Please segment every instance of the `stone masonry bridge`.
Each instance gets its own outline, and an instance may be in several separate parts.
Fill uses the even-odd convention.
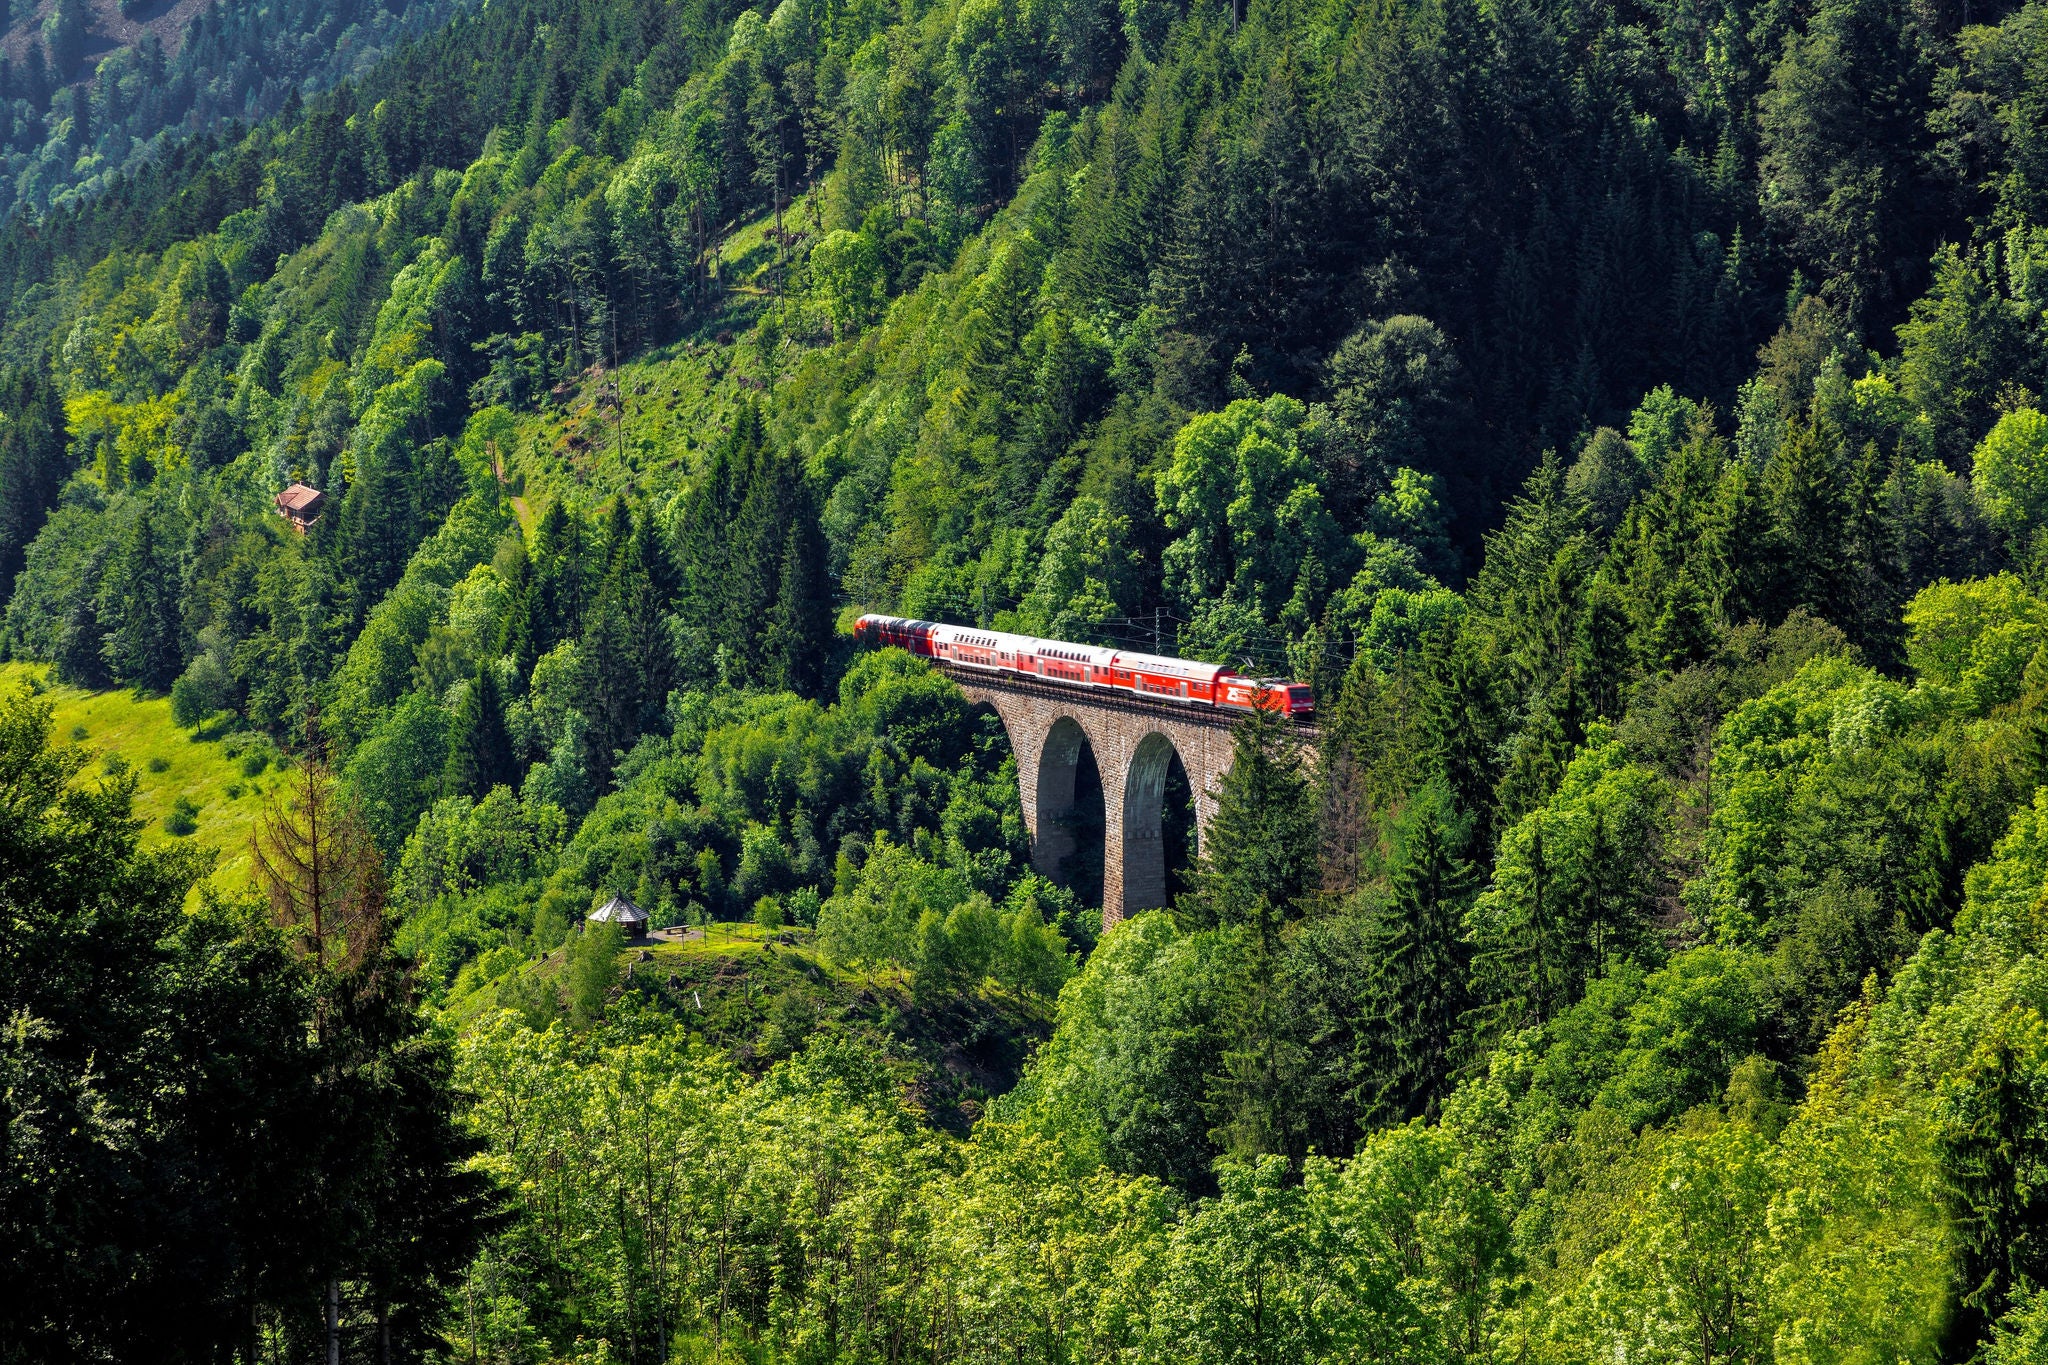
[[[1105,928],[1128,916],[1166,903],[1166,850],[1163,835],[1163,801],[1172,758],[1178,756],[1192,790],[1198,841],[1216,811],[1218,786],[1233,757],[1232,714],[1194,708],[1170,708],[1120,696],[941,665],[973,703],[991,705],[1003,722],[1016,759],[1023,813],[1031,838],[1033,867],[1056,879],[1063,860],[1075,851],[1075,836],[1066,822],[1075,803],[1076,775],[1084,739],[1101,776],[1104,806],[1103,916]]]

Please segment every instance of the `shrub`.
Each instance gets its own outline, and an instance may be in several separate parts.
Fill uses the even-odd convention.
[[[171,765],[168,759],[159,755],[149,759],[147,763],[148,771],[152,773],[161,773],[167,771]]]
[[[176,837],[187,837],[196,832],[198,808],[189,798],[180,797],[169,815],[163,820],[166,832]]]

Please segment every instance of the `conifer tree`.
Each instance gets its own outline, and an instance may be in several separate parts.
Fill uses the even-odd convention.
[[[410,454],[404,441],[392,440],[379,443],[378,450],[363,465],[345,493],[340,524],[343,571],[354,581],[357,613],[367,612],[397,582],[418,539],[415,521]]]
[[[589,776],[597,793],[607,789],[616,754],[630,747],[639,734],[636,723],[639,717],[642,678],[622,606],[616,597],[606,593],[592,612],[577,654],[581,668],[578,709],[588,721]]]
[[[73,79],[84,56],[91,11],[84,0],[58,0],[43,21],[42,35],[49,57],[49,66],[60,84],[67,84]]]
[[[743,556],[742,514],[765,436],[759,410],[749,403],[736,414],[732,429],[714,448],[703,472],[689,491],[677,522],[675,552],[678,581],[678,616],[691,642],[690,661],[698,670],[707,669],[721,647],[744,662],[736,627],[743,623],[736,600],[735,568]]]
[[[1759,472],[1733,461],[1723,471],[1716,492],[1716,503],[1706,538],[1706,549],[1712,560],[1721,617],[1731,625],[1752,621],[1773,622],[1783,616],[1783,594],[1776,543],[1776,530],[1762,492]]]
[[[527,590],[526,630],[533,661],[565,641],[575,639],[582,633],[587,589],[587,544],[583,523],[557,499],[544,514],[535,534],[531,574]],[[532,661],[521,658],[525,669],[530,673]]]
[[[668,554],[652,521],[643,513],[634,519],[630,533],[615,560],[605,593],[620,606],[632,677],[635,732],[646,733],[659,728],[668,695],[679,679],[668,621],[675,602],[674,574]]]
[[[727,570],[722,586],[724,598],[719,638],[747,681],[762,682],[767,674],[764,634],[777,598],[788,512],[788,462],[764,446],[756,448],[744,478],[744,491],[735,523],[730,528],[731,540]]]
[[[1366,871],[1378,863],[1391,833],[1386,820],[1406,799],[1426,758],[1420,680],[1406,667],[1384,676],[1367,657],[1352,663],[1335,700],[1320,716],[1321,748],[1317,777],[1321,808],[1323,888],[1339,895],[1355,889]]]
[[[1841,625],[1855,598],[1843,558],[1848,510],[1838,438],[1825,422],[1793,423],[1762,473],[1763,489],[1777,532],[1787,606],[1805,605],[1824,618]]]
[[[1624,710],[1624,691],[1629,675],[1629,622],[1622,595],[1611,576],[1604,570],[1590,584],[1573,644],[1571,667],[1578,701],[1585,719],[1618,719]]]
[[[1556,686],[1532,702],[1529,717],[1512,742],[1509,757],[1497,790],[1495,805],[1500,821],[1510,823],[1538,806],[1550,796],[1584,733],[1575,678],[1569,674]]]
[[[383,863],[370,833],[319,758],[308,756],[296,763],[273,789],[251,845],[254,864],[274,920],[321,972],[347,972],[361,966],[382,948],[386,929]]]
[[[1252,928],[1267,947],[1275,945],[1283,922],[1298,912],[1300,902],[1316,885],[1315,811],[1309,784],[1283,718],[1274,712],[1257,711],[1240,721],[1234,731],[1232,764],[1219,786],[1217,810],[1205,833],[1196,892],[1189,899],[1188,918],[1205,925],[1242,925]]]
[[[64,414],[59,396],[47,375],[37,368],[25,367],[9,371],[0,381],[0,411],[6,415],[0,426],[0,602],[7,598],[27,550],[56,501],[68,471]]]
[[[153,691],[167,691],[184,668],[178,591],[182,580],[175,556],[158,535],[152,508],[140,508],[111,564],[102,590],[99,619],[110,626],[101,649],[108,670],[116,678]]]
[[[1680,573],[1666,595],[1660,612],[1650,624],[1643,650],[1646,663],[1653,669],[1674,671],[1709,659],[1719,636],[1708,601],[1691,572],[1687,570]]]
[[[823,685],[825,657],[829,645],[830,599],[825,574],[825,548],[806,487],[798,480],[792,496],[791,518],[783,543],[776,597],[763,640],[764,680],[769,686],[815,696]]]
[[[517,776],[511,741],[505,725],[502,700],[494,666],[487,662],[480,664],[453,718],[453,735],[446,786],[451,793],[480,799],[497,785],[515,783]]]
[[[1365,938],[1370,966],[1361,1012],[1367,1023],[1360,1041],[1365,1063],[1357,1105],[1361,1120],[1370,1125],[1394,1124],[1431,1112],[1447,1086],[1454,1062],[1454,1039],[1467,1003],[1463,918],[1478,880],[1466,855],[1471,839],[1471,819],[1457,810],[1448,786],[1438,779],[1417,791],[1397,833],[1387,898],[1369,912]]]
[[[1492,807],[1498,775],[1497,748],[1505,727],[1499,684],[1470,629],[1457,629],[1431,643],[1424,660],[1424,725],[1431,768],[1447,782],[1457,806],[1475,819],[1475,836],[1483,846],[1491,843]]]

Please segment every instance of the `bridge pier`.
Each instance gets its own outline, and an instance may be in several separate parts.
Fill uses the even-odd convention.
[[[1075,802],[1075,774],[1083,741],[1089,746],[1101,776],[1104,802],[1103,918],[1105,928],[1128,916],[1166,903],[1166,854],[1163,825],[1165,785],[1172,760],[1178,755],[1193,793],[1198,842],[1215,812],[1218,786],[1232,756],[1231,717],[1211,712],[1175,709],[1100,693],[947,668],[970,700],[991,706],[1003,720],[1017,761],[1021,802],[1031,839],[1033,868],[1055,879],[1076,846],[1071,828],[1065,821]]]

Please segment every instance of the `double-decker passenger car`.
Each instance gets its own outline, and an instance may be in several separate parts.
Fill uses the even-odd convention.
[[[1247,678],[1222,665],[885,615],[867,614],[856,623],[856,638],[866,646],[894,646],[959,667],[1023,677],[1071,687],[1112,690],[1159,703],[1241,711],[1266,710],[1302,718],[1314,713],[1313,697],[1307,685],[1283,680]]]

